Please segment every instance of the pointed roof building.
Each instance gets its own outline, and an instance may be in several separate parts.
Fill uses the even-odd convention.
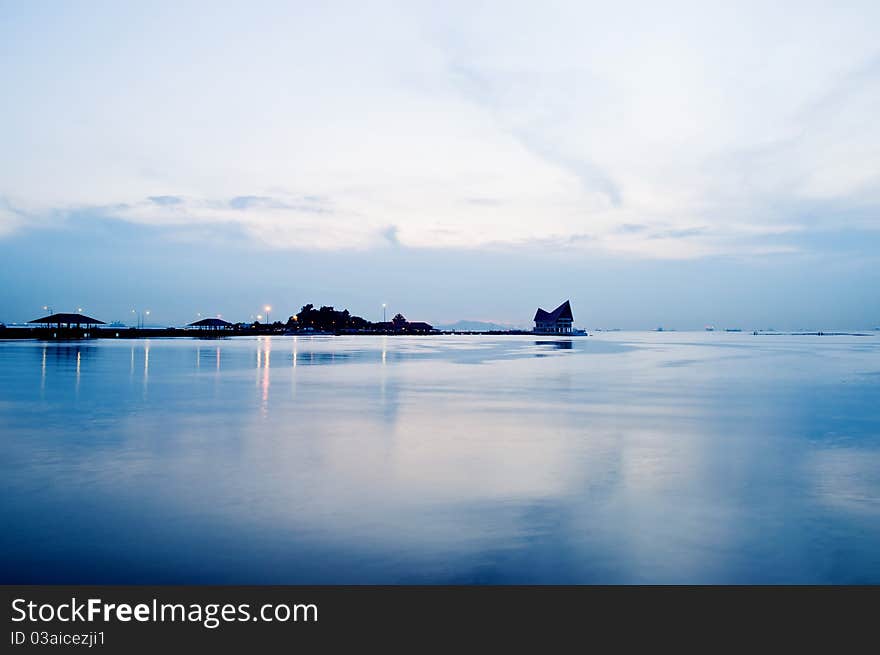
[[[569,300],[567,300],[551,312],[538,308],[534,317],[535,327],[534,331],[537,333],[550,334],[569,334],[572,332],[573,316]]]

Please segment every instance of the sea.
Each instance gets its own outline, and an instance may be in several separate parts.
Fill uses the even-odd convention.
[[[70,342],[0,341],[0,583],[223,584],[880,584],[880,334],[809,335],[706,332],[599,332],[568,338],[498,335],[232,337],[224,339],[107,339]]]

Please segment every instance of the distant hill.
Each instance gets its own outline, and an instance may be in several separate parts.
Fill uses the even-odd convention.
[[[516,329],[514,326],[489,322],[466,320],[461,320],[452,324],[435,326],[439,329],[446,331],[502,331]]]

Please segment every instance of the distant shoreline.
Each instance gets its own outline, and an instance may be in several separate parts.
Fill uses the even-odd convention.
[[[589,332],[578,334],[565,334],[543,333],[525,330],[437,330],[425,332],[378,331],[374,330],[329,332],[321,331],[289,331],[282,329],[255,328],[218,330],[205,330],[175,327],[163,328],[105,327],[86,330],[58,330],[51,328],[15,326],[0,327],[0,340],[75,341],[101,339],[189,338],[196,339],[211,339],[256,336],[416,336],[521,336],[563,338],[575,338],[589,336]],[[757,331],[738,332],[734,334],[752,336],[839,336],[870,337],[878,335],[878,330],[856,331]],[[688,330],[665,330],[662,334],[705,333],[698,329]],[[642,330],[595,330],[594,333],[613,332],[657,332],[657,330],[646,329]],[[719,336],[731,333],[720,331]]]
[[[451,335],[496,335],[573,336],[580,335],[565,335],[543,334],[522,330],[494,331],[458,331],[436,330],[429,332],[416,332],[369,330],[356,330],[331,332],[323,331],[290,331],[283,329],[257,328],[209,330],[173,327],[163,328],[118,328],[64,329],[60,331],[54,328],[11,326],[0,328],[0,340],[20,340],[24,339],[45,340],[137,339],[142,338],[196,338],[209,339],[254,336],[422,336]]]

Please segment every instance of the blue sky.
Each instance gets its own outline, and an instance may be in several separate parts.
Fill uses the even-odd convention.
[[[158,323],[183,323],[199,312],[246,320],[268,302],[282,318],[306,302],[335,304],[374,319],[382,302],[412,318],[440,323],[472,318],[525,326],[538,304],[549,307],[571,297],[577,322],[588,327],[871,327],[880,323],[878,252],[880,244],[880,48],[875,40],[880,8],[876,3],[613,3],[192,3],[0,2],[0,75],[6,99],[0,108],[0,321],[27,321],[48,304],[57,310],[83,307],[103,319],[126,319],[132,308],[149,308]]]

